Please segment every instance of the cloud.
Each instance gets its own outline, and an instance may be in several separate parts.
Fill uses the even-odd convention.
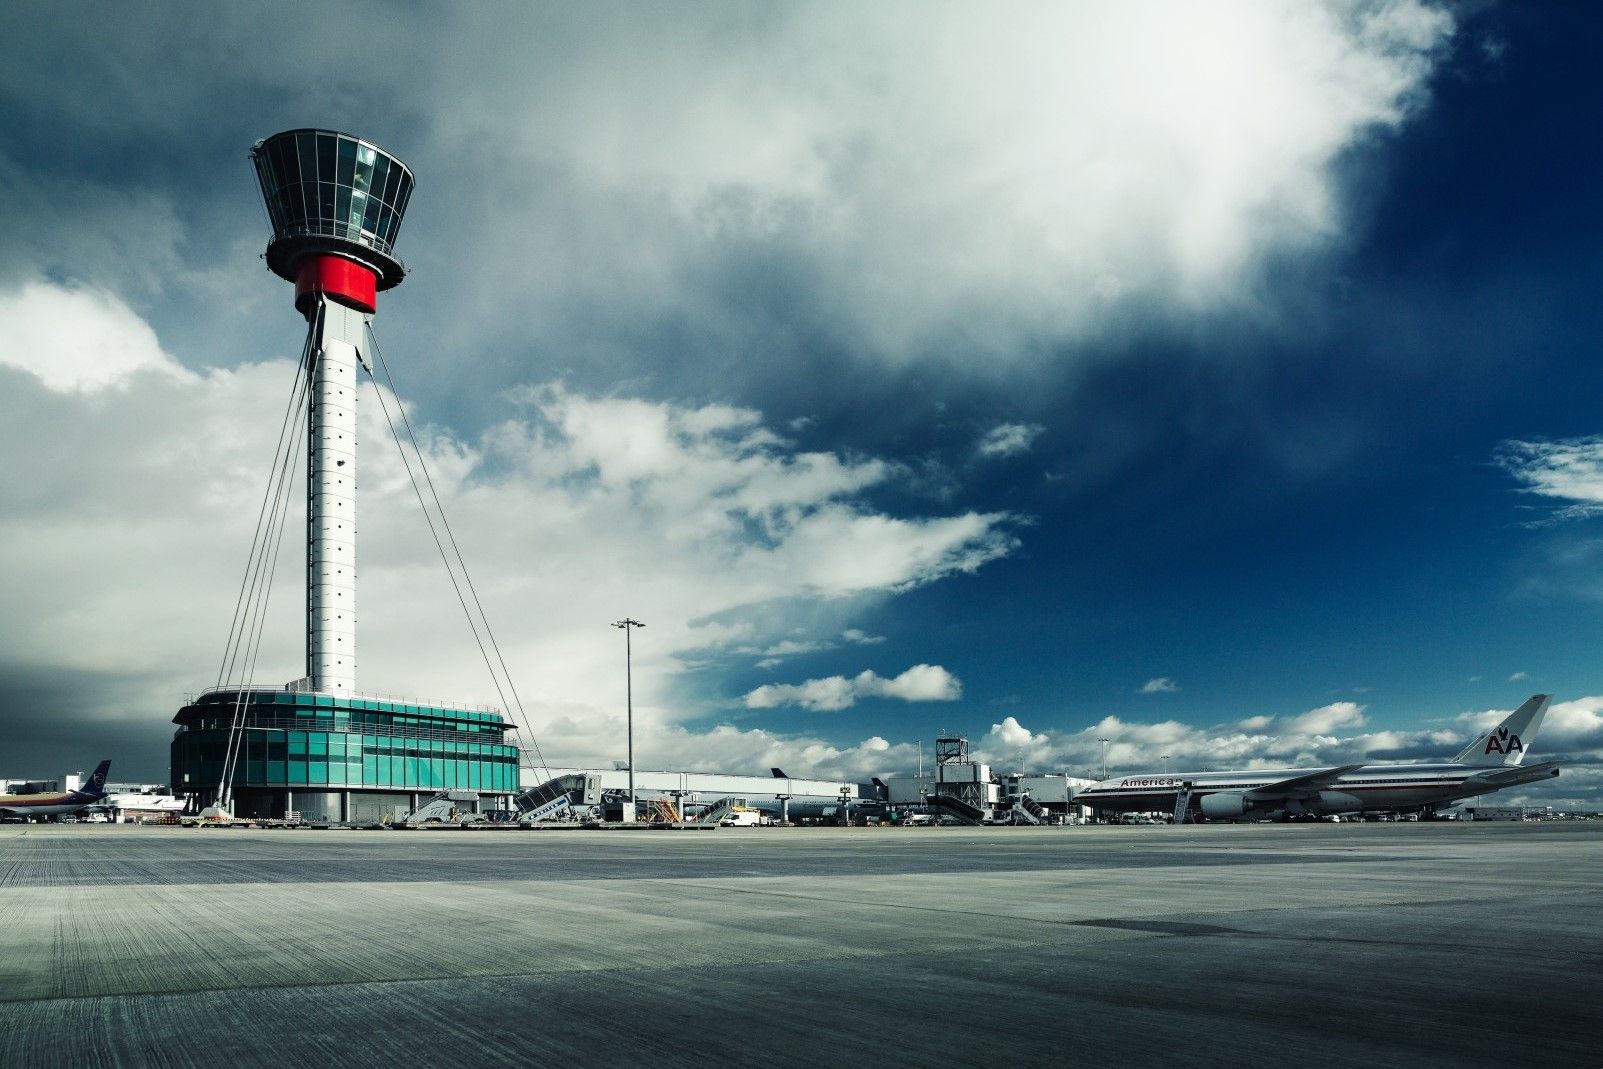
[[[163,165],[179,176],[237,168],[224,182],[129,195],[113,210],[93,185],[31,164],[8,183],[15,257],[116,278],[138,271],[143,289],[248,279],[260,243],[250,181],[238,158],[269,116],[304,112],[304,80],[280,59],[291,46],[304,66],[339,72],[322,97],[338,101],[328,121],[361,122],[446,197],[416,201],[402,239],[438,264],[421,322],[453,320],[458,352],[506,356],[509,335],[599,369],[657,368],[659,331],[710,358],[682,370],[720,383],[747,353],[764,373],[815,340],[858,360],[957,361],[1001,374],[1108,334],[1157,329],[1200,313],[1258,305],[1272,265],[1341,248],[1350,230],[1349,186],[1364,149],[1420,111],[1455,22],[1443,7],[1418,0],[1310,3],[1227,0],[1203,6],[1132,0],[1112,5],[889,3],[863,10],[804,4],[762,12],[521,9],[513,14],[464,4],[393,12],[379,24],[359,7],[330,10],[314,43],[272,12],[244,6],[203,23],[162,7],[104,11],[89,30],[73,14],[16,16],[0,80],[23,128],[48,130],[88,174],[122,161],[129,141],[165,146]],[[159,240],[120,236],[128,219],[160,219]],[[166,271],[210,247],[219,270]],[[86,51],[96,58],[68,80],[57,72]],[[372,48],[357,56],[337,43],[361,36]],[[116,125],[106,117],[105,99],[122,101]],[[59,207],[65,185],[86,186]]]
[[[1037,736],[1024,727],[1014,716],[1007,716],[1000,724],[993,724],[987,739],[994,739],[1002,748],[1011,747],[1017,751],[1037,746],[1045,740],[1045,736]]]
[[[804,641],[768,627],[806,605],[830,633],[841,633],[867,602],[981,567],[1016,546],[1003,514],[895,515],[869,505],[866,494],[902,479],[902,468],[878,459],[796,449],[747,408],[589,395],[553,383],[517,393],[507,417],[471,441],[436,426],[419,426],[422,449],[538,733],[564,719],[602,723],[622,693],[622,651],[608,623],[626,612],[650,624],[633,643],[637,733],[644,739],[721,701],[715,678],[689,671],[704,653],[746,642],[762,649],[801,649]],[[138,707],[155,737],[183,694],[212,684],[293,369],[290,360],[183,373],[128,308],[99,294],[42,284],[0,292],[0,303],[27,314],[56,307],[94,328],[81,336],[107,352],[133,354],[97,369],[68,336],[55,354],[70,375],[14,356],[0,371],[0,497],[0,586],[7,590],[7,612],[0,619],[0,666],[57,677],[131,680],[115,710],[86,713],[82,730]],[[369,384],[360,389],[361,498],[359,686],[367,690],[498,703],[422,520]],[[290,562],[278,571],[258,680],[279,683],[302,675],[300,569]],[[929,701],[959,692],[956,679],[940,667],[922,665],[888,681],[867,673],[853,682],[854,694]],[[562,755],[565,760],[599,759],[606,751],[598,735],[587,751]]]
[[[1508,681],[1511,682],[1515,682],[1525,680],[1529,678],[1527,673],[1523,671],[1516,671],[1509,676]]]
[[[0,365],[27,372],[52,391],[60,393],[97,391],[125,384],[133,375],[153,373],[181,380],[194,377],[163,351],[153,330],[119,298],[103,290],[81,287],[64,287],[33,280],[9,291],[0,291]]]
[[[819,651],[828,647],[816,642],[786,639],[774,644],[762,651],[767,657],[783,657]]]
[[[1553,521],[1591,516],[1603,509],[1603,436],[1587,436],[1564,439],[1509,440],[1502,443],[1494,454],[1494,462],[1522,485],[1523,493],[1569,502],[1548,519]]]
[[[1353,702],[1344,701],[1330,704],[1293,717],[1283,722],[1284,729],[1294,733],[1327,735],[1339,729],[1362,726],[1366,721],[1363,706]]]
[[[836,711],[854,706],[859,700],[876,697],[895,698],[908,702],[951,701],[961,698],[961,682],[944,667],[920,663],[889,680],[868,669],[851,679],[841,676],[813,679],[800,684],[769,684],[761,686],[745,695],[744,704],[751,709],[769,709],[789,705],[797,705],[814,711]]]
[[[785,735],[762,729],[744,729],[725,724],[695,732],[674,724],[654,735],[647,750],[639,750],[642,769],[663,770],[694,768],[746,774],[779,766],[795,778],[835,778],[860,782],[917,766],[917,745],[910,743],[893,744],[877,734],[855,743],[832,742],[810,735]]]
[[[1175,693],[1180,690],[1179,686],[1171,679],[1167,677],[1155,677],[1146,681],[1139,689],[1138,693],[1145,694]]]
[[[673,736],[718,687],[692,670],[711,651],[767,647],[788,633],[763,606],[806,604],[817,635],[839,634],[874,600],[980,569],[1017,549],[1010,514],[886,506],[910,476],[891,458],[802,448],[786,440],[839,414],[786,412],[782,422],[731,398],[793,396],[800,384],[841,382],[836,364],[950,363],[1009,383],[1089,351],[1108,334],[1155,331],[1279,298],[1265,271],[1343,247],[1367,148],[1418,112],[1453,22],[1440,8],[1417,2],[1312,5],[1238,0],[1195,10],[1184,5],[888,5],[866,12],[805,5],[762,13],[490,11],[469,5],[408,9],[376,22],[358,8],[333,9],[310,39],[273,12],[242,5],[203,21],[166,7],[105,8],[90,27],[72,13],[0,12],[0,80],[25,148],[0,161],[0,292],[21,305],[0,370],[1,471],[5,657],[55,673],[129,680],[123,698],[157,723],[219,646],[289,365],[260,355],[296,350],[287,290],[261,269],[262,226],[242,149],[305,102],[285,49],[331,75],[320,101],[331,124],[355,127],[399,152],[440,195],[417,200],[402,240],[416,279],[383,314],[415,346],[392,345],[405,390],[430,401],[424,445],[475,574],[537,725],[572,743],[574,761],[608,752],[620,652],[604,624],[627,612],[652,623],[635,644],[640,738]],[[492,700],[467,640],[457,652],[452,600],[364,386],[360,678],[377,688]],[[297,676],[296,581],[281,576],[263,672]],[[20,342],[52,302],[96,332]],[[732,733],[728,759],[775,743]],[[866,743],[819,760],[876,761]]]
[[[613,187],[639,188],[676,208],[677,220],[765,258],[780,250],[825,286],[816,293],[854,349],[898,359],[952,344],[1013,360],[1040,338],[1087,338],[1127,326],[1131,309],[1174,314],[1252,301],[1259,272],[1278,256],[1316,252],[1339,242],[1345,222],[1336,161],[1378,130],[1397,127],[1417,106],[1453,20],[1439,9],[1408,2],[1349,7],[1242,2],[1193,7],[1134,2],[1097,10],[1072,6],[1012,7],[979,19],[960,5],[920,7],[916,19],[894,6],[843,18],[815,8],[767,22],[745,48],[730,48],[719,32],[716,77],[702,77],[669,113],[653,107],[617,115],[605,132],[541,116],[550,105],[513,91],[529,118],[509,138],[535,160],[558,160]],[[713,36],[692,28],[678,42],[699,52]],[[788,71],[785,96],[774,96],[774,70]],[[827,70],[806,58],[822,52],[832,55]]]
[[[835,649],[833,644],[821,641],[794,639],[784,639],[765,648],[745,646],[735,652],[762,656],[755,664],[758,669],[769,669],[778,666],[788,657]],[[854,628],[842,632],[842,640],[854,645],[871,645],[885,642],[883,637],[873,636]]]
[[[977,445],[977,451],[982,457],[997,458],[1010,456],[1026,452],[1044,429],[1040,425],[1012,423],[1003,423],[992,428],[984,434]]]

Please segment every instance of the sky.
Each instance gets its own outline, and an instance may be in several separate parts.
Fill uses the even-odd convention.
[[[632,674],[638,766],[854,778],[914,772],[938,733],[961,733],[997,768],[1094,774],[1123,772],[1443,758],[1534,691],[1557,695],[1533,754],[1569,765],[1520,798],[1603,808],[1603,385],[1595,295],[1603,276],[1595,42],[1603,15],[1589,3],[1111,3],[684,5],[262,5],[9,3],[0,15],[0,775],[44,777],[113,757],[118,779],[164,780],[174,711],[214,683],[304,329],[288,286],[264,269],[268,227],[247,152],[284,128],[340,128],[386,147],[419,176],[396,249],[410,270],[373,322],[542,754],[551,763],[608,765],[624,756],[624,616],[634,617]],[[358,690],[498,703],[370,387],[363,387]],[[280,684],[302,675],[300,562],[279,567],[255,683]]]

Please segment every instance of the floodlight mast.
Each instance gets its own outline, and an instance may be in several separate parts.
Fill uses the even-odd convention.
[[[357,480],[356,367],[359,362],[371,372],[365,329],[376,310],[376,293],[401,283],[406,268],[393,254],[393,244],[415,182],[412,173],[400,160],[367,141],[331,130],[296,129],[258,141],[251,153],[274,232],[264,256],[270,271],[295,284],[295,306],[307,320],[312,337],[308,350],[309,409],[307,485],[306,676],[297,685],[313,691],[349,696],[356,690],[356,496]]]
[[[641,622],[627,617],[621,621],[615,622],[610,626],[624,630],[626,638],[626,717],[629,809],[624,821],[632,823],[637,817],[636,806],[635,767],[633,747],[632,710],[632,645],[631,636],[633,628],[640,628],[646,626]]]

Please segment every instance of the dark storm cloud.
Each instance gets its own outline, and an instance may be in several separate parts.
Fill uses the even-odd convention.
[[[459,355],[424,385],[453,387],[469,372],[505,385],[572,369],[581,384],[642,376],[664,391],[693,391],[732,381],[759,393],[776,382],[805,383],[843,352],[872,380],[880,362],[1009,368],[1051,357],[1058,338],[1094,339],[1139,321],[1170,320],[1213,307],[1252,306],[1263,255],[1315,256],[1342,242],[1343,194],[1328,169],[1353,140],[1411,115],[1451,21],[1427,7],[1403,4],[1348,10],[1227,4],[1192,29],[1211,34],[1235,25],[1302,52],[1306,73],[1269,48],[1237,57],[1263,79],[1296,87],[1276,102],[1200,72],[1183,9],[1110,8],[1107,25],[1047,6],[1014,6],[982,21],[953,5],[681,14],[634,8],[548,9],[312,7],[326,32],[306,35],[280,8],[134,8],[13,6],[8,22],[16,48],[0,86],[16,122],[1,145],[34,174],[144,191],[170,203],[188,266],[241,302],[261,234],[243,151],[257,136],[307,122],[353,128],[399,152],[420,175],[420,195],[401,237],[423,282],[389,329],[454,323],[431,334]],[[1109,66],[1098,34],[1143,43]],[[191,342],[179,354],[190,363],[228,360]],[[155,315],[164,339],[183,314]]]
[[[178,695],[163,695],[163,680],[144,675],[62,669],[0,663],[0,774],[11,777],[53,778],[64,771],[92,768],[100,759],[113,759],[113,778],[123,782],[166,782],[170,728],[162,726],[176,712]]]

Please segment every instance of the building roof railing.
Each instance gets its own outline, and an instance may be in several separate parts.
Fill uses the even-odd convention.
[[[504,710],[488,705],[467,703],[431,698],[422,698],[373,692],[342,694],[297,689],[292,686],[275,686],[254,685],[250,686],[223,686],[206,688],[198,694],[190,693],[185,695],[185,704],[193,704],[218,695],[235,695],[241,693],[254,695],[285,694],[309,698],[327,698],[339,703],[363,701],[388,703],[392,705],[414,707],[410,709],[386,710],[391,711],[427,711],[488,713],[504,719]]]

